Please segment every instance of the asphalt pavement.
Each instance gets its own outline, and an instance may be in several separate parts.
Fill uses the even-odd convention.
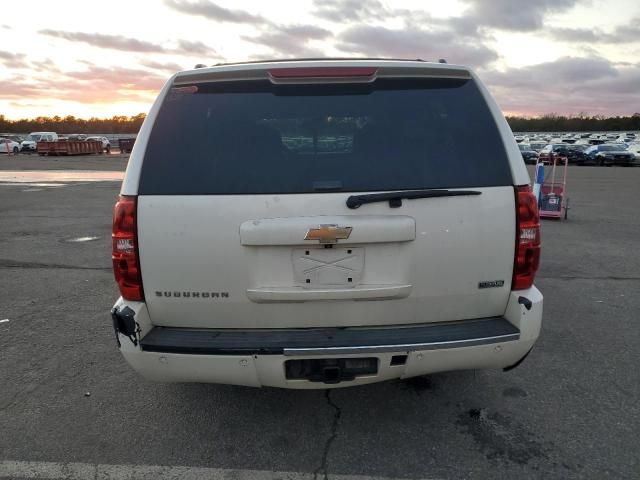
[[[0,478],[347,478],[351,475],[368,477],[473,479],[518,478],[640,478],[640,213],[640,168],[570,167],[569,172],[569,221],[544,221],[542,264],[536,283],[546,297],[542,336],[530,356],[516,370],[454,372],[334,391],[295,391],[198,384],[158,384],[143,380],[130,369],[116,349],[109,310],[118,295],[110,268],[110,224],[112,207],[119,190],[119,182],[0,183]],[[59,159],[19,156],[0,158],[0,171],[31,170],[124,170],[127,158],[118,156]]]

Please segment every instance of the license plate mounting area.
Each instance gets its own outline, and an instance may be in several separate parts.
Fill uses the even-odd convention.
[[[297,248],[292,250],[292,261],[296,285],[311,289],[321,287],[351,288],[361,283],[365,259],[365,249],[361,247],[337,247],[331,244],[330,248],[317,247]]]

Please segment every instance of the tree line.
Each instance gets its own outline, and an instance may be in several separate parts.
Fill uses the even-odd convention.
[[[583,114],[567,116],[554,114],[553,113],[535,117],[528,117],[506,116],[507,120],[512,130],[516,132],[568,132],[591,131],[636,131],[640,130],[640,113],[635,113],[631,116],[623,116],[607,117],[599,115],[594,116],[590,116]]]
[[[114,116],[110,118],[94,118],[84,119],[73,116],[68,116],[38,117],[30,119],[8,120],[4,115],[0,115],[0,133],[17,133],[22,134],[37,131],[51,131],[62,134],[82,133],[97,134],[130,134],[138,132],[146,116],[143,112],[133,116]]]
[[[146,115],[141,113],[134,116],[114,116],[110,118],[94,118],[84,119],[71,116],[38,117],[31,119],[9,120],[4,115],[0,115],[0,133],[28,133],[34,131],[53,131],[64,134],[77,133],[128,134],[133,134],[138,132]],[[536,117],[529,117],[507,116],[507,120],[512,130],[518,132],[569,131],[573,132],[584,131],[640,131],[640,113],[635,113],[631,116],[625,116],[605,117],[600,115],[590,116],[583,114],[567,116],[552,113]]]

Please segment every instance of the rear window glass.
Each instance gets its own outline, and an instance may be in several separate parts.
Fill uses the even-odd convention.
[[[512,185],[506,153],[493,118],[475,83],[471,80],[425,79],[416,80],[378,79],[371,84],[334,85],[274,85],[267,81],[207,83],[173,88],[165,99],[151,132],[143,163],[139,188],[139,194],[277,194],[335,191],[355,192]]]

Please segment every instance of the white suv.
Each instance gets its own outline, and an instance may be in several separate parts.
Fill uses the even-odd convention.
[[[540,233],[536,201],[529,188],[529,177],[513,135],[494,100],[472,71],[460,66],[413,61],[379,60],[324,60],[230,64],[176,73],[165,85],[142,127],[130,158],[113,220],[113,265],[121,296],[111,312],[119,348],[132,367],[147,378],[160,381],[203,382],[294,388],[349,386],[450,370],[514,367],[529,353],[540,333],[543,297],[533,284],[540,256]]]
[[[46,141],[53,142],[58,141],[58,135],[54,132],[32,132],[27,136],[25,140],[21,142],[20,150],[24,152],[35,152],[37,149],[37,143],[41,141]]]

